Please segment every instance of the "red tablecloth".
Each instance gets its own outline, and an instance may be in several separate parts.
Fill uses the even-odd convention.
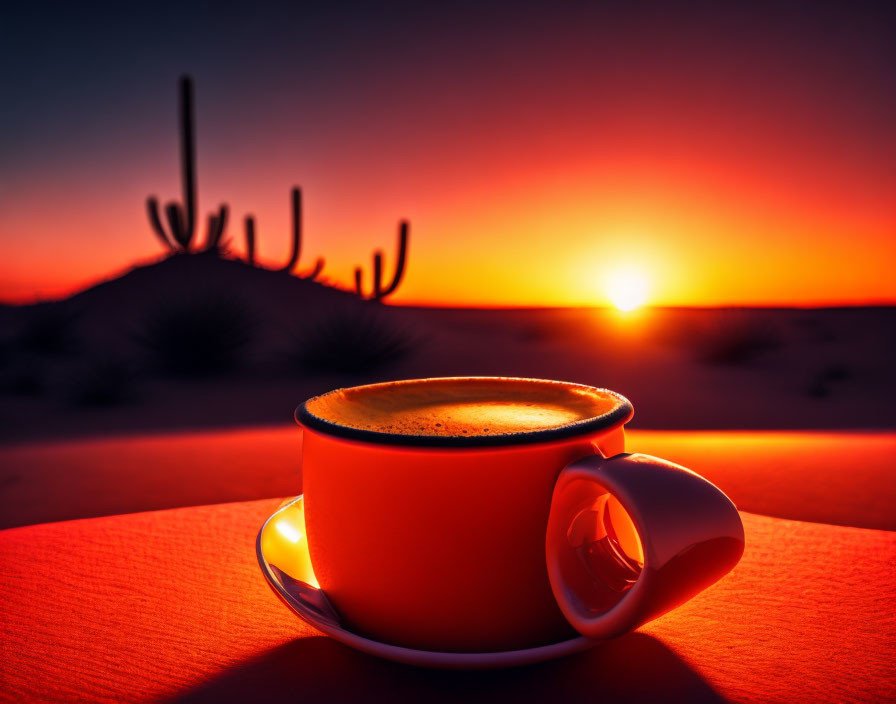
[[[352,651],[320,635],[287,612],[262,579],[255,561],[254,539],[259,526],[280,501],[262,500],[31,526],[0,531],[0,696],[11,701],[142,701],[160,699],[256,701],[270,696],[325,702],[359,698],[422,701],[459,699],[480,701],[529,697],[553,701],[605,701],[653,698],[658,701],[879,701],[896,699],[896,615],[896,533],[813,524],[744,514],[748,545],[742,562],[729,576],[685,606],[635,633],[606,643],[585,654],[527,668],[481,673],[432,672],[388,663]]]

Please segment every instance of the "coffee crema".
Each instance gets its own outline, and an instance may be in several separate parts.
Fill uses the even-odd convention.
[[[389,434],[438,437],[496,436],[553,429],[602,416],[617,409],[624,400],[610,391],[569,383],[530,379],[470,377],[426,379],[385,383],[337,390],[309,400],[305,405],[307,411],[318,418],[344,427]]]

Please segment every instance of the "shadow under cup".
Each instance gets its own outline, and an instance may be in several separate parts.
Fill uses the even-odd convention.
[[[459,378],[394,382],[334,391],[306,402],[295,413],[304,430],[303,486],[308,544],[316,580],[347,628],[373,639],[416,649],[449,652],[493,652],[542,646],[578,636],[557,605],[546,568],[545,543],[553,491],[559,474],[569,463],[597,452],[607,458],[625,451],[623,425],[633,414],[630,402],[615,393],[586,386],[537,380],[494,378]],[[637,581],[644,560],[637,530],[620,503],[599,488],[570,518],[566,548],[576,554],[591,606],[611,608]]]

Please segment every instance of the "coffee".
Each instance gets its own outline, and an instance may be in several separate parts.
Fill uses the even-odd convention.
[[[490,436],[554,429],[601,416],[620,406],[620,397],[608,391],[569,383],[525,379],[472,378],[419,380],[380,384],[337,390],[310,400],[306,404],[307,411],[321,419],[342,426],[362,430],[401,435],[455,437]]]

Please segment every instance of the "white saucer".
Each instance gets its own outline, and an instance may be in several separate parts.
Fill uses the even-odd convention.
[[[311,565],[305,533],[303,496],[288,501],[266,520],[258,535],[256,543],[257,558],[263,574],[274,591],[289,608],[302,619],[335,640],[363,652],[387,659],[416,666],[446,669],[485,669],[520,666],[556,658],[587,650],[601,641],[580,637],[530,649],[500,652],[468,653],[436,652],[411,649],[371,640],[347,630],[341,625],[339,616],[318,586]]]

